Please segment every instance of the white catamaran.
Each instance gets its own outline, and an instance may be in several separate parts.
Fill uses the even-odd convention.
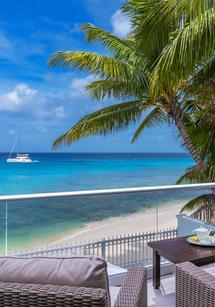
[[[11,158],[12,154],[17,142],[18,138],[16,138],[15,142],[12,148],[8,158],[7,157],[7,162],[10,163],[27,163],[38,162],[40,161],[32,160],[29,156],[29,154],[19,154],[18,152],[15,158]]]

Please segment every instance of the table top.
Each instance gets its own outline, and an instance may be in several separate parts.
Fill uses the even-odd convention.
[[[189,261],[196,264],[197,265],[201,265],[213,262],[215,262],[215,247],[206,247],[193,245],[186,242],[186,237],[179,237],[177,238],[169,239],[151,242],[147,244],[150,247],[155,251],[157,251],[159,255],[165,258],[175,264],[187,261]]]

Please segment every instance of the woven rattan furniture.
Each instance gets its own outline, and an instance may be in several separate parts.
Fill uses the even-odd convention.
[[[189,262],[185,262],[180,264],[176,266],[176,307],[215,307],[215,277],[208,273],[204,271],[201,267],[197,267],[197,266]]]
[[[0,307],[40,307],[40,306],[60,307],[66,306],[67,307],[102,307],[107,306],[108,299],[106,291],[103,289],[93,288],[46,285],[35,284],[13,283],[6,283],[0,282]],[[147,279],[146,270],[143,268],[130,268],[125,279],[118,296],[114,304],[114,307],[147,307]]]
[[[215,247],[205,247],[193,245],[186,242],[186,237],[179,237],[177,238],[169,239],[150,242],[148,244],[153,250],[153,284],[155,288],[160,288],[160,258],[163,257],[175,264],[177,264],[189,261],[197,265],[203,265],[215,262]],[[182,306],[185,307],[187,306]],[[214,306],[215,307],[215,303]]]

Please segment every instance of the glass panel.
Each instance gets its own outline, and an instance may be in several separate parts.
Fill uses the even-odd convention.
[[[60,242],[65,238],[63,242],[68,242],[70,243],[97,240],[118,235],[126,235],[141,231],[156,230],[156,210],[155,212],[156,197],[152,198],[152,193],[137,194],[133,194],[94,196],[50,199],[46,200],[20,201],[10,202],[8,206],[9,208],[8,214],[9,214],[8,234],[9,238],[8,246],[9,250],[18,249],[34,248],[40,246]],[[145,221],[142,213],[150,209],[150,214]]]
[[[180,213],[181,208],[190,200],[209,191],[205,190],[164,191],[141,193],[121,194],[97,196],[87,196],[28,201],[17,201],[1,204],[0,242],[1,255],[8,254],[17,254],[32,255],[72,255],[81,254],[102,256],[111,263],[125,267],[138,264],[150,264],[152,260],[152,250],[146,245],[150,241],[176,237],[177,233],[176,229],[177,225],[176,215]]]
[[[7,255],[8,248],[7,244],[8,230],[8,206],[7,202],[4,202],[0,203],[0,256],[4,256]]]
[[[202,195],[205,195],[212,192],[208,189],[195,189],[191,190],[183,189],[182,190],[162,191],[156,192],[157,197],[158,201],[158,228],[161,229],[175,227],[177,226],[177,220],[176,216],[181,213],[190,215],[197,209],[197,207],[190,210],[187,209],[182,212],[181,212],[182,208],[186,205],[192,200],[193,200]]]

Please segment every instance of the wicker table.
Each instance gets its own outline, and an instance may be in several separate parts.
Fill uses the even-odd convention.
[[[187,243],[185,237],[180,237],[178,238],[156,241],[148,243],[148,246],[153,249],[153,285],[156,289],[160,287],[160,258],[161,256],[173,263],[176,264],[188,261],[193,263],[197,265],[202,265],[210,263],[215,262],[215,247],[205,247],[197,246]]]

